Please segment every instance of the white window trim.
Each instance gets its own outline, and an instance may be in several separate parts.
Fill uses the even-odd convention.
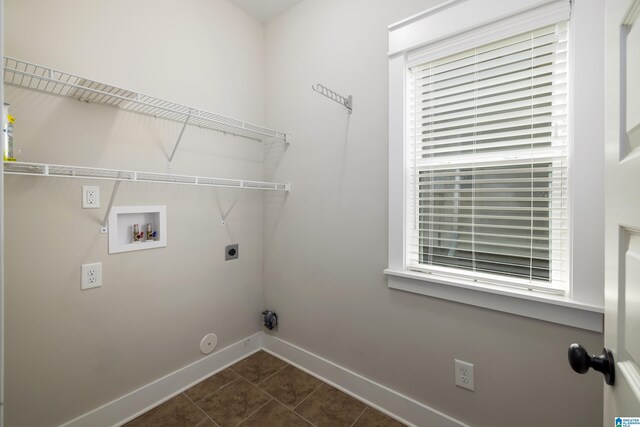
[[[569,192],[571,241],[571,287],[567,296],[556,296],[497,286],[483,285],[457,278],[453,279],[407,270],[405,256],[405,109],[406,80],[409,57],[413,62],[423,54],[446,54],[473,44],[480,45],[524,31],[522,25],[544,26],[568,5],[568,1],[520,0],[452,0],[389,27],[389,230],[389,267],[385,271],[391,288],[482,307],[599,332],[603,331],[604,223],[603,119],[604,115],[604,47],[603,0],[573,0],[570,30],[570,76],[569,102],[571,114],[569,146],[571,185]],[[574,150],[574,141],[580,141],[580,149]],[[576,76],[574,69],[582,70]]]

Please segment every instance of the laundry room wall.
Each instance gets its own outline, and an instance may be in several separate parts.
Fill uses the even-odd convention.
[[[99,230],[115,182],[78,179],[6,176],[5,181],[5,408],[5,426],[56,426],[136,389],[203,357],[198,346],[203,335],[217,333],[219,349],[258,332],[262,301],[262,193],[251,190],[221,189],[147,183],[122,183],[113,205],[167,205],[168,247],[109,255],[106,235]],[[7,0],[5,4],[5,55],[257,124],[263,123],[264,63],[264,25],[224,0],[161,1]],[[14,133],[19,161],[257,180],[263,179],[263,148],[260,143],[191,126],[187,128],[170,170],[166,162],[181,130],[181,124],[9,86],[4,95],[16,120]],[[102,261],[103,287],[80,291],[80,265]],[[81,209],[81,185],[99,185],[101,209]],[[224,246],[231,243],[240,243],[239,260],[224,262]],[[220,220],[238,198],[224,226]]]
[[[602,423],[602,378],[595,374],[579,376],[567,364],[567,347],[575,341],[596,352],[602,347],[602,334],[490,310],[390,289],[383,271],[388,265],[388,26],[440,3],[435,1],[308,0],[266,25],[266,120],[270,125],[290,128],[295,141],[277,165],[265,165],[269,179],[291,179],[294,190],[285,204],[265,204],[265,293],[268,306],[278,312],[280,323],[275,336],[351,370],[470,425],[484,427],[514,423],[531,427],[557,425],[597,427]],[[475,393],[454,386],[454,358],[475,364]],[[310,85],[320,83],[343,95],[353,95],[353,113],[313,91]],[[603,43],[586,46],[579,37],[575,46],[577,55],[588,55],[594,68],[603,70]],[[603,32],[602,14],[584,15],[576,34]],[[602,138],[586,135],[576,147],[577,155],[602,149]],[[580,195],[581,212],[602,215],[602,199]],[[604,270],[599,263],[579,266],[574,276],[595,280]],[[593,106],[602,105],[602,91],[595,90],[579,99]],[[599,250],[597,243],[580,245],[579,250]],[[603,230],[593,229],[590,238],[599,241]],[[603,79],[592,86],[602,89]]]

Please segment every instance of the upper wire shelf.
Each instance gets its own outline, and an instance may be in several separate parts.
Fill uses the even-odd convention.
[[[171,184],[177,184],[196,185],[212,187],[223,187],[261,190],[290,191],[290,183],[267,182],[259,181],[234,179],[166,174],[150,172],[71,166],[36,163],[16,162],[10,162],[4,162],[4,173],[14,175],[29,175],[53,177],[79,178],[102,179],[120,181],[147,182]]]
[[[285,133],[250,123],[213,113],[179,104],[125,89],[98,82],[43,66],[4,56],[4,83],[11,85],[36,90],[56,95],[69,97],[88,102],[119,108],[125,110],[193,125],[258,141],[262,141],[269,138],[289,142],[290,136]]]

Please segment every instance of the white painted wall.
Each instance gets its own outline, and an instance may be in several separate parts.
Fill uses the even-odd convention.
[[[387,268],[388,170],[388,25],[433,6],[437,1],[308,0],[266,25],[266,121],[272,126],[290,129],[296,141],[285,154],[266,169],[270,179],[291,179],[294,191],[285,204],[265,204],[265,290],[267,305],[279,313],[280,326],[275,335],[398,391],[473,426],[494,426],[517,420],[518,425],[536,427],[546,425],[601,426],[602,380],[598,375],[579,376],[570,371],[565,354],[570,343],[578,341],[595,352],[603,346],[601,334],[389,289],[382,269]],[[475,393],[454,387],[453,358],[475,363]],[[318,82],[354,99],[354,113],[350,118],[345,109],[310,90],[310,85]],[[584,271],[574,272],[579,277],[599,267],[586,265]],[[596,17],[592,31],[600,31],[602,23]]]
[[[167,205],[168,243],[167,248],[108,255],[106,235],[98,233],[113,183],[108,181],[72,180],[9,176],[5,178],[6,388],[6,426],[56,426],[203,357],[199,351],[199,341],[209,331],[218,334],[220,349],[258,331],[262,299],[262,195],[256,192],[147,184],[122,183],[115,205]],[[126,1],[74,0],[6,0],[5,5],[5,54],[256,123],[263,122],[264,30],[262,24],[224,0],[197,0],[186,3],[167,0]],[[15,137],[19,160],[167,172],[166,159],[181,128],[178,124],[9,87],[5,95],[16,118]],[[189,126],[174,161],[174,172],[235,178],[263,179],[262,147],[256,143]],[[103,288],[80,292],[80,264],[103,262]],[[101,210],[81,210],[82,184],[99,184],[102,198]],[[241,259],[224,263],[224,245],[239,242]],[[243,195],[223,227],[220,222],[220,210],[227,210],[238,194]]]

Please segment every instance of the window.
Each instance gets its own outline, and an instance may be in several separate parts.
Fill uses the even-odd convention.
[[[406,208],[407,263],[408,269],[443,275],[465,277],[477,281],[564,294],[568,287],[568,264],[567,131],[568,127],[567,84],[567,21],[425,62],[423,54],[415,65],[409,57],[407,93]]]
[[[389,27],[389,265],[385,270],[389,288],[602,332],[604,261],[604,96],[604,2],[586,0],[450,0]]]

